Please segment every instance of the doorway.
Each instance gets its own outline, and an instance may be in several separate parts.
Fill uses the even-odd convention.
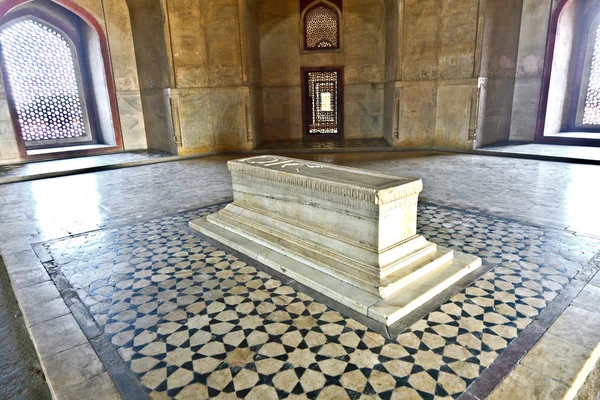
[[[301,71],[302,81],[303,135],[304,139],[318,139],[322,140],[343,139],[343,67],[303,67]]]

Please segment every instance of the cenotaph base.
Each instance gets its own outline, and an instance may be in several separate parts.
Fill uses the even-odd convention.
[[[189,222],[192,228],[278,271],[352,309],[388,326],[398,321],[481,265],[481,258],[440,247],[416,233],[417,201],[423,185],[420,179],[395,176],[358,169],[267,155],[229,161],[228,166],[232,176],[234,201],[217,213]]]

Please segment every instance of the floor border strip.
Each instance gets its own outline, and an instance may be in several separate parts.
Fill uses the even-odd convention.
[[[62,273],[59,266],[53,260],[43,263],[43,264],[64,301],[80,327],[92,347],[98,356],[106,371],[110,376],[114,384],[124,398],[128,400],[137,400],[148,399],[148,395],[141,383],[124,361],[113,346],[108,335],[104,333],[87,308],[83,303],[74,289]]]

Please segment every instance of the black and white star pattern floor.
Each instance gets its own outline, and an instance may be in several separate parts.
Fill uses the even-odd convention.
[[[587,264],[600,249],[599,240],[554,230],[544,229],[500,218],[429,204],[419,204],[418,230],[428,239],[443,246],[480,256],[490,270],[467,287],[393,339],[388,339],[271,275],[253,262],[241,259],[186,227],[189,220],[217,211],[221,205],[154,219],[146,222],[45,243],[53,264],[64,275],[127,365],[152,399],[241,398],[316,398],[320,399],[365,398],[420,399],[457,398],[540,313]]]

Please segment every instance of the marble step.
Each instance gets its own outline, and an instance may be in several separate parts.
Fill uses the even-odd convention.
[[[273,249],[280,251],[293,258],[308,264],[321,271],[332,274],[382,298],[389,296],[433,270],[451,259],[453,255],[452,251],[438,249],[434,243],[428,242],[423,237],[403,245],[409,254],[379,273],[370,266],[348,258],[338,252],[333,252],[320,243],[300,238],[310,234],[301,235],[292,235],[271,225],[264,225],[266,215],[260,221],[253,217],[251,221],[245,218],[243,213],[231,213],[226,209],[220,211],[218,215],[209,216],[208,220],[213,223],[250,239],[256,240]]]
[[[404,266],[392,274],[387,276],[382,282],[382,286],[380,292],[384,299],[391,295],[407,286],[426,275],[432,273],[438,268],[451,261],[454,256],[454,251],[447,249],[438,247],[433,253],[413,259],[412,263]]]
[[[419,235],[415,235],[380,252],[374,247],[357,240],[351,242],[334,232],[320,230],[295,220],[263,211],[262,212],[246,207],[239,207],[232,203],[227,206],[219,212],[219,217],[226,218],[276,236],[300,243],[305,247],[314,250],[318,253],[328,254],[335,259],[347,264],[349,268],[357,268],[382,279],[398,270],[431,253],[435,252],[437,246]]]
[[[435,297],[481,265],[481,259],[477,257],[463,253],[456,252],[454,258],[450,261],[446,263],[408,285],[401,290],[394,294],[369,307],[368,316],[388,326],[398,321]],[[452,251],[452,250],[441,247],[437,249]]]
[[[454,252],[454,258],[441,265],[407,285],[395,294],[385,299],[364,290],[270,248],[252,239],[242,236],[227,229],[210,222],[204,217],[190,222],[190,227],[276,270],[345,306],[365,315],[386,326],[399,322],[410,313],[433,298],[481,265],[481,260],[476,257],[438,246],[438,250],[445,254]]]
[[[233,214],[221,211],[218,215],[212,215],[208,217],[208,221],[255,241],[328,274],[332,274],[338,278],[349,282],[370,293],[377,295],[381,298],[387,298],[406,286],[428,274],[453,259],[453,251],[446,249],[438,249],[436,245],[429,242],[419,250],[415,252],[417,256],[406,257],[398,262],[395,267],[395,272],[382,280],[368,271],[364,266],[354,260],[346,259],[338,253],[330,253],[317,244],[301,240],[295,236],[290,236],[280,230],[276,230],[258,223],[250,224],[248,220],[240,218]]]
[[[227,213],[220,213],[216,215],[207,216],[209,222],[231,231],[274,250],[279,251],[292,258],[309,265],[315,269],[332,274],[340,279],[348,281],[364,290],[380,296],[378,285],[380,281],[377,271],[365,265],[333,252],[328,251],[317,244],[292,236],[280,231],[272,229],[256,223],[252,224],[247,220],[230,217]]]

